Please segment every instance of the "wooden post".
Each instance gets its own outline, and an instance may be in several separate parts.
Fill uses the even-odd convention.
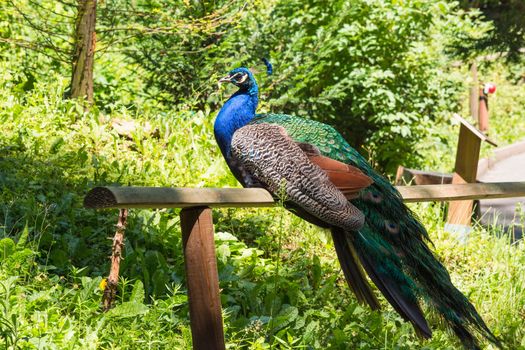
[[[478,122],[479,130],[486,133],[488,131],[489,125],[488,104],[488,97],[483,91],[483,89],[479,89],[479,101]]]
[[[213,226],[211,209],[207,207],[184,208],[180,214],[188,292],[191,325],[193,344],[193,350],[205,350],[225,349],[221,307],[219,291],[218,275],[215,251]]]
[[[476,182],[477,166],[479,159],[481,140],[463,124],[460,126],[460,133],[458,143],[455,166],[455,171],[452,180],[452,184],[457,184],[472,183]],[[450,228],[455,228],[451,231],[456,231],[460,227],[470,226],[472,214],[473,204],[472,200],[454,201],[449,204],[448,217],[447,222]]]
[[[479,83],[478,78],[476,60],[472,64],[470,69],[472,80],[470,88],[469,100],[470,114],[473,120],[478,120],[479,106],[480,101],[479,100]]]
[[[496,145],[487,136],[482,133],[467,121],[458,115],[454,115],[454,118],[458,120],[461,124],[455,163],[455,171],[452,178],[452,184],[458,184],[475,183],[476,181],[479,159],[479,155],[482,141],[486,141],[491,144]],[[473,204],[472,200],[450,202],[449,206],[446,230],[459,233],[462,235],[468,233],[472,216]]]
[[[124,245],[124,232],[125,232],[128,209],[120,209],[116,232],[113,239],[110,274],[107,279],[103,294],[102,301],[103,310],[108,311],[112,307],[115,297],[118,283],[120,263],[122,255],[122,248]]]

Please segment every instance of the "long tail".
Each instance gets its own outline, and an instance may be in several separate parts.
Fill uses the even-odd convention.
[[[446,269],[438,260],[430,250],[424,240],[430,242],[427,231],[404,204],[398,191],[385,179],[371,171],[369,175],[373,176],[374,184],[361,193],[361,197],[353,202],[367,217],[366,224],[358,235],[354,233],[354,245],[365,268],[376,284],[373,276],[375,271],[384,274],[385,270],[394,278],[393,284],[405,279],[404,284],[398,286],[401,292],[407,292],[404,288],[409,288],[412,293],[428,302],[443,318],[467,349],[479,349],[476,333],[480,334],[498,347],[502,347],[500,340],[492,333],[468,299],[453,285]],[[376,266],[378,257],[386,260],[382,266]],[[406,314],[402,317],[407,317],[412,321],[411,314]]]
[[[400,261],[391,254],[385,254],[385,248],[376,251],[377,244],[366,244],[366,242],[359,238],[360,233],[356,232],[345,232],[339,229],[332,229],[332,233],[336,250],[344,250],[350,251],[354,259],[351,265],[360,265],[356,260],[357,256],[370,278],[393,307],[405,320],[411,322],[418,335],[423,338],[430,338],[432,333],[420,308],[417,298],[412,290],[413,285],[412,281],[403,274],[400,268]],[[342,260],[342,256],[348,262],[348,254],[338,254],[344,272],[345,270]],[[357,254],[354,250],[354,242],[356,245]]]
[[[380,305],[365,277],[364,272],[352,243],[347,241],[346,234],[342,229],[336,228],[332,228],[331,231],[334,244],[337,255],[342,269],[348,285],[356,296],[359,302],[363,304],[367,304],[374,310],[380,310]]]

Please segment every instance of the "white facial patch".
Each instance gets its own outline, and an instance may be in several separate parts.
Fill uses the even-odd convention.
[[[248,76],[247,74],[244,74],[240,80],[239,79],[238,83],[242,83],[245,82]]]

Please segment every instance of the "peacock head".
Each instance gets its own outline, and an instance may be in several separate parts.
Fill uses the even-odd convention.
[[[219,83],[229,82],[233,84],[238,87],[240,91],[249,91],[253,90],[257,91],[257,84],[255,79],[253,75],[249,69],[242,67],[230,71],[228,75],[220,79]]]

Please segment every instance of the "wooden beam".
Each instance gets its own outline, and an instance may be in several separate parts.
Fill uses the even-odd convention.
[[[436,185],[406,186],[398,186],[397,188],[400,192],[406,202],[446,201],[453,201],[475,199],[525,197],[525,182],[507,182],[505,183],[486,183],[464,184]]]
[[[263,189],[253,188],[248,189],[234,188],[177,188],[155,187],[96,187],[89,192],[84,200],[84,206],[89,208],[182,208],[200,206],[225,207],[263,207],[271,206],[275,203],[270,193]]]
[[[202,206],[217,207],[267,207],[274,206],[275,202],[269,192],[263,189],[217,188],[175,188],[153,187],[97,187],[88,192],[84,200],[84,206],[88,208],[182,208]],[[498,198],[525,197],[525,182],[508,182],[504,183],[487,183],[444,185],[396,186],[406,202],[445,201]]]

